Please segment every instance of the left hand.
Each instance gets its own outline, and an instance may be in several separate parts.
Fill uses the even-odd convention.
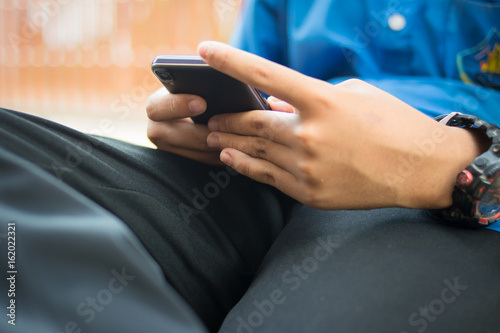
[[[323,209],[363,209],[384,207],[443,208],[451,204],[451,195],[456,175],[480,153],[480,146],[468,131],[439,124],[393,96],[359,80],[349,80],[337,85],[314,79],[256,56],[219,43],[208,42],[200,44],[199,53],[208,65],[289,103],[282,103],[281,111],[292,109],[296,112],[257,111],[214,116],[208,124],[212,133],[207,137],[210,148],[223,149],[220,156],[222,161],[244,175],[272,186],[310,206]]]

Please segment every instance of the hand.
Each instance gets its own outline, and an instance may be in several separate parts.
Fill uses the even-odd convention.
[[[290,69],[220,43],[206,42],[199,45],[199,55],[212,67],[290,103],[296,113],[262,111],[214,116],[208,124],[212,133],[208,136],[208,146],[222,150],[219,159],[239,172],[258,181],[269,184],[309,206],[324,209],[363,209],[384,207],[443,208],[451,205],[451,195],[456,175],[480,153],[480,146],[468,131],[439,124],[396,98],[362,81],[350,80],[334,85],[302,75]]]
[[[151,142],[156,145],[159,149],[171,152],[201,162],[214,165],[222,165],[219,159],[220,150],[208,147],[207,142],[207,138],[209,131],[207,126],[194,123],[190,117],[198,115],[202,113],[206,110],[206,104],[205,100],[198,96],[181,94],[169,94],[165,88],[161,88],[149,97],[146,109],[148,118],[148,126],[147,135]]]
[[[151,142],[156,145],[159,149],[167,151],[204,163],[215,165],[223,165],[219,158],[220,150],[211,148],[207,145],[207,137],[210,132],[207,126],[194,123],[190,117],[198,115],[202,113],[206,110],[206,103],[204,99],[198,96],[183,94],[170,94],[165,88],[161,88],[149,97],[146,108],[148,119],[149,117],[147,135]],[[292,106],[272,96],[268,100],[272,110],[287,112],[293,112]]]

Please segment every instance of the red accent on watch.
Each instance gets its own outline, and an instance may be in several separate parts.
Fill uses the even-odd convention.
[[[489,223],[488,219],[484,218],[479,218],[479,221],[478,222],[483,225],[488,226],[489,224]]]
[[[457,176],[456,182],[457,186],[458,186],[462,188],[468,187],[472,182],[474,177],[470,171],[465,169],[464,168]]]
[[[482,186],[478,191],[478,195],[481,196],[482,196],[484,191],[485,191],[486,187],[484,186]]]

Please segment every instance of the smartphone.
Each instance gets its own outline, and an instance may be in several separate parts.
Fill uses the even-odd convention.
[[[255,110],[268,110],[270,107],[266,99],[262,96],[258,90],[244,83],[214,69],[209,66],[199,56],[164,56],[163,55],[155,58],[152,64],[152,71],[171,94],[190,94],[197,95],[205,99],[207,106],[206,112],[198,116],[193,117],[194,122],[202,124],[207,124],[209,119],[216,114],[240,112]]]

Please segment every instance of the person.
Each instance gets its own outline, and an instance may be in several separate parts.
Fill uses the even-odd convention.
[[[280,112],[256,112],[218,116],[210,121],[208,128],[192,123],[188,117],[204,111],[204,101],[191,95],[169,95],[163,88],[152,96],[148,109],[150,139],[161,149],[207,163],[225,163],[244,175],[273,186],[309,206],[324,209],[365,209],[386,207],[433,208],[441,209],[451,205],[456,175],[485,149],[473,132],[441,125],[429,118],[456,111],[474,115],[492,123],[499,123],[498,64],[499,3],[494,1],[430,2],[375,1],[347,3],[337,1],[268,1],[246,1],[245,15],[239,23],[233,45],[328,83],[310,79],[235,50],[217,44],[203,45],[199,52],[210,65],[277,97],[269,99],[273,109]],[[478,314],[473,307],[486,299],[449,305],[438,297],[440,292],[447,293],[447,281],[472,281],[472,277],[455,266],[463,263],[463,245],[444,245],[447,250],[456,246],[456,254],[438,255],[446,241],[458,230],[446,229],[450,234],[437,236],[437,225],[423,232],[425,217],[407,216],[408,211],[324,212],[304,208],[295,215],[272,249],[251,288],[226,319],[222,331],[273,331],[279,327],[286,331],[328,331],[332,328],[348,331],[449,331],[450,321],[460,321],[464,330],[489,331],[487,322],[494,320],[493,312]],[[327,264],[312,260],[318,236],[333,233],[348,240],[349,245]],[[374,230],[379,214],[385,214],[386,223],[396,220],[403,225]],[[480,239],[497,239],[498,225],[493,224]],[[359,246],[372,249],[373,253],[351,246],[362,235],[367,238]],[[498,288],[491,286],[493,293],[492,299],[498,299]],[[355,236],[347,230],[365,229]],[[351,274],[344,271],[352,269],[352,261],[358,267]],[[406,254],[390,252],[393,246]],[[364,80],[345,80],[355,76]],[[475,284],[474,290],[486,290]],[[364,253],[353,257],[352,252]],[[498,311],[498,305],[489,304]]]
[[[205,102],[195,95],[168,95],[164,89],[153,94],[148,105],[148,134],[158,151],[100,137],[86,135],[29,115],[5,110],[0,113],[1,170],[0,201],[4,230],[15,227],[19,249],[2,288],[16,293],[9,298],[8,318],[25,331],[53,330],[70,332],[165,331],[277,332],[376,331],[415,332],[492,332],[497,329],[500,291],[497,281],[500,240],[497,224],[477,230],[453,227],[427,214],[427,209],[444,209],[453,203],[455,176],[491,145],[479,132],[441,124],[421,113],[448,113],[473,96],[474,114],[494,123],[500,94],[494,90],[496,74],[494,59],[499,6],[494,2],[371,1],[360,3],[318,0],[310,1],[246,1],[245,14],[235,45],[294,69],[213,41],[199,45],[199,54],[208,64],[268,93],[272,110],[215,116],[206,127],[192,122],[189,118],[204,111]],[[450,65],[455,51],[462,52],[463,72]],[[469,86],[458,81],[459,76],[477,81],[489,87]],[[440,35],[450,39],[438,49],[433,43]],[[365,80],[343,80],[335,77],[356,75]],[[474,58],[482,71],[470,75]],[[3,321],[1,327],[14,328]]]

